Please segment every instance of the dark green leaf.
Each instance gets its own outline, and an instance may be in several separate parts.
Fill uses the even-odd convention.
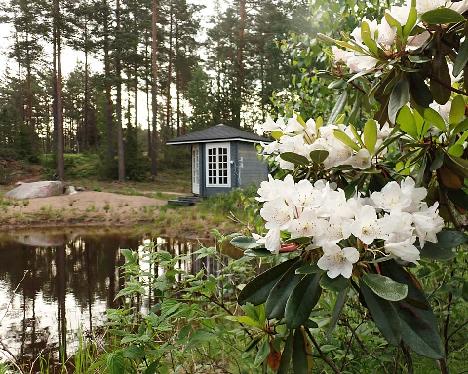
[[[298,274],[310,274],[322,272],[324,270],[322,270],[315,264],[306,264],[296,269],[295,273]]]
[[[388,112],[389,120],[394,124],[399,110],[409,101],[410,94],[409,96],[409,82],[405,79],[401,79],[394,87],[391,93],[389,102],[388,107]]]
[[[454,77],[457,77],[465,67],[468,61],[468,37],[467,39],[466,36],[464,41],[460,47],[458,54],[455,60],[452,73]]]
[[[421,257],[433,260],[445,261],[453,259],[455,256],[455,252],[450,249],[444,248],[436,243],[426,242],[424,246],[420,251]]]
[[[447,24],[459,22],[463,22],[465,20],[464,17],[457,12],[453,10],[446,8],[438,8],[427,12],[421,15],[421,20],[429,24]]]
[[[454,248],[460,245],[468,243],[468,235],[463,232],[456,230],[449,229],[445,229],[437,234],[438,242],[439,246],[443,248],[448,249]]]
[[[408,74],[408,78],[410,83],[410,89],[411,97],[415,103],[424,108],[428,107],[433,101],[433,97],[430,90],[425,83],[423,77],[417,73],[412,74]]]
[[[291,152],[284,152],[286,153],[281,153],[280,156],[283,160],[293,163],[295,165],[305,166],[309,165],[310,161],[304,156]]]
[[[303,331],[299,328],[294,331],[293,352],[293,368],[294,374],[306,374],[310,373],[308,365],[307,352],[307,348],[305,342],[306,337],[304,335]]]
[[[343,308],[346,302],[349,288],[345,288],[338,293],[335,303],[329,327],[327,331],[327,336],[330,337],[338,321],[341,314]]]
[[[444,154],[440,149],[438,149],[435,154],[435,157],[431,164],[430,169],[432,171],[434,171],[440,168],[443,164],[445,155]]]
[[[338,277],[334,278],[330,278],[325,274],[321,279],[320,284],[322,288],[328,289],[337,292],[341,291],[348,287],[349,287],[349,279],[347,279],[340,275]]]
[[[408,273],[404,268],[393,261],[388,261],[381,264],[382,274],[408,286],[408,297],[404,300],[394,303],[400,319],[402,339],[413,351],[421,355],[436,359],[444,358],[444,352],[438,330],[437,321],[424,294],[421,290],[421,286],[417,281],[412,274]]]
[[[277,282],[271,290],[266,301],[265,308],[266,314],[269,319],[277,318],[278,319],[283,318],[287,301],[295,287],[304,276],[300,274],[295,274],[295,270],[302,264],[301,261],[296,261],[281,278]]]
[[[254,238],[245,236],[238,236],[233,238],[230,242],[232,245],[238,248],[245,250],[260,247],[260,243],[259,245]]]
[[[310,157],[313,162],[319,164],[323,163],[329,155],[329,152],[325,150],[315,150],[310,152]]]
[[[310,274],[312,275],[307,275],[297,284],[287,302],[285,312],[285,317],[286,323],[289,328],[296,328],[303,324],[307,321],[313,308],[317,303],[321,295],[321,288],[319,282],[322,274]]]
[[[157,372],[159,361],[155,361],[149,365],[144,372],[144,374],[156,374]]]
[[[291,259],[267,270],[256,277],[245,286],[240,293],[238,299],[238,303],[242,305],[248,302],[252,303],[254,305],[258,305],[264,303],[267,299],[270,292],[273,287],[283,275],[286,272],[297,262],[297,259]]]
[[[244,253],[245,256],[256,257],[265,257],[272,256],[272,252],[269,251],[265,248],[250,248],[252,249],[245,250]]]
[[[450,75],[447,61],[445,55],[438,53],[434,58],[432,62],[432,75],[430,81],[430,89],[435,101],[440,104],[445,104],[450,98],[451,92],[450,88],[451,84],[451,79]]]
[[[278,374],[287,374],[289,371],[290,364],[292,356],[293,350],[293,334],[294,333],[290,332],[286,340],[286,341],[281,357],[280,365],[278,369]]]
[[[467,209],[468,205],[468,194],[461,189],[457,190],[449,190],[447,191],[447,195],[451,202],[455,204],[457,206],[464,209]]]
[[[328,122],[327,124],[330,125],[335,124],[336,119],[343,110],[346,104],[347,100],[347,91],[343,91],[343,92],[338,99],[329,117]]]
[[[392,303],[377,296],[371,290],[365,283],[361,282],[360,287],[364,299],[374,321],[379,330],[389,343],[395,346],[399,345],[401,339],[400,326],[400,321],[397,313]]]
[[[397,301],[402,300],[406,297],[408,293],[408,289],[407,285],[396,282],[390,278],[377,274],[367,273],[362,277],[362,281],[377,295],[382,298],[386,300],[393,301]]]

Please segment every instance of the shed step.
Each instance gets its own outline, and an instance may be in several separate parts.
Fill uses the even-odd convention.
[[[178,200],[170,200],[168,201],[168,205],[175,206],[191,206],[195,205],[195,202],[191,201],[182,200],[176,199]]]

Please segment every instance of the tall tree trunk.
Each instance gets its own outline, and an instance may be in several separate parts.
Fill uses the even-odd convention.
[[[176,133],[178,137],[181,133],[180,126],[180,59],[179,52],[180,54],[179,47],[179,32],[178,23],[176,19],[175,26],[175,49],[176,61],[175,65],[176,71]]]
[[[56,130],[56,151],[57,173],[58,180],[64,180],[64,146],[63,123],[62,87],[61,60],[61,33],[59,16],[60,18],[60,9],[59,0],[54,0],[54,50],[55,90],[54,94],[55,98],[55,121],[57,129]]]
[[[107,0],[103,0],[103,4],[105,12],[103,23],[104,37],[103,49],[104,51],[104,71],[105,93],[105,113],[107,136],[107,154],[108,162],[111,163],[115,154],[114,150],[113,121],[113,108],[112,97],[111,74],[110,59],[109,22],[110,24],[109,15],[109,6]]]
[[[166,109],[166,123],[165,130],[163,134],[163,142],[167,141],[169,135],[172,130],[171,126],[172,120],[171,122],[172,117],[171,108],[171,88],[172,80],[173,58],[173,4],[171,0],[170,9],[170,20],[169,43],[169,54],[168,59],[169,57],[168,72],[167,78]]]
[[[116,106],[117,128],[117,142],[118,164],[118,178],[121,182],[125,181],[125,166],[124,145],[122,125],[122,93],[121,70],[121,57],[120,40],[117,40],[116,47],[115,69],[116,79]],[[120,0],[116,0],[116,38],[120,38]]]
[[[236,93],[233,117],[235,127],[240,127],[240,123],[243,91],[245,79],[244,62],[245,33],[246,13],[246,0],[239,0],[239,30],[238,37],[237,60],[237,70],[236,89]]]
[[[151,174],[156,177],[157,171],[157,118],[158,110],[157,95],[158,91],[157,87],[158,69],[158,41],[157,24],[158,0],[152,0],[152,23],[151,60],[152,82],[151,88],[152,96],[152,139],[151,143],[152,145],[150,155],[151,153]]]
[[[145,86],[146,104],[147,114],[148,112],[147,121],[147,150],[148,148],[147,154],[150,159],[151,155],[151,151],[152,147],[151,138],[151,132],[150,109],[151,109],[150,102],[150,92],[149,88],[151,68],[150,67],[149,53],[148,52],[149,36],[147,30],[145,32]]]
[[[83,118],[84,122],[83,131],[83,149],[88,150],[91,143],[90,138],[89,113],[89,64],[88,59],[89,53],[89,49],[88,42],[89,44],[88,25],[88,20],[87,18],[84,25],[85,27],[85,43],[84,47],[85,57],[85,63],[84,92],[84,97]]]

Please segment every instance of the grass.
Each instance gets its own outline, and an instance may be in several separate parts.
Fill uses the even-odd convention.
[[[181,169],[177,170],[165,170],[160,172],[154,181],[142,182],[128,181],[124,182],[110,181],[102,181],[94,179],[84,178],[67,180],[67,183],[93,191],[114,193],[133,196],[144,196],[161,199],[168,199],[180,194],[189,194],[191,186],[190,173],[190,169]]]

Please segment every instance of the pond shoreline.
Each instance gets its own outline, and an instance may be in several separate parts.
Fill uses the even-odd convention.
[[[212,235],[199,235],[203,233],[189,232],[178,232],[175,230],[159,230],[152,222],[128,223],[112,224],[114,223],[103,224],[102,222],[70,223],[68,222],[58,227],[55,223],[41,222],[43,223],[31,224],[0,225],[0,238],[14,234],[42,231],[47,232],[55,232],[72,231],[77,233],[86,232],[92,232],[99,235],[104,235],[114,233],[133,235],[146,235],[149,237],[154,237],[162,235],[196,241],[204,241],[213,239]]]

